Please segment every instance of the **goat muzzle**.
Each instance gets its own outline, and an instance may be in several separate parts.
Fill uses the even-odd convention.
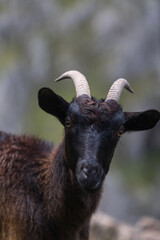
[[[105,176],[102,168],[97,162],[92,160],[93,161],[81,160],[77,165],[76,171],[77,179],[82,189],[86,192],[94,192],[100,189],[101,186],[103,182]]]

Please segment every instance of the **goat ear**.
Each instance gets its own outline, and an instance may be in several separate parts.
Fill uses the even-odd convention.
[[[160,112],[159,112],[155,110],[147,110],[149,111],[130,113],[132,112],[126,112],[124,113],[126,121],[125,119],[125,121],[124,128],[125,126],[125,131],[138,131],[147,130],[152,128],[156,125],[160,118]]]
[[[70,104],[61,97],[53,92],[51,89],[47,88],[43,88],[39,90],[38,95],[38,99],[39,105],[44,111],[57,117],[62,124],[64,125],[66,116],[67,114],[67,112],[69,105]]]

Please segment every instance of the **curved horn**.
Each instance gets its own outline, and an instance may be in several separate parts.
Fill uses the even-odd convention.
[[[120,96],[123,89],[124,88],[126,89],[132,93],[134,93],[134,92],[127,80],[123,79],[124,78],[119,78],[121,79],[116,80],[112,85],[108,93],[107,97],[105,101],[110,100],[108,99],[112,99],[115,100],[118,104]]]
[[[65,78],[69,78],[73,80],[75,86],[77,97],[84,94],[89,95],[87,96],[91,97],[90,93],[90,89],[87,81],[84,75],[77,71],[73,70],[69,71],[68,71],[63,74],[58,78],[54,81],[59,81],[65,79]]]

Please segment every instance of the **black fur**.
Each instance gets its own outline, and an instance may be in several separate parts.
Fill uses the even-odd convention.
[[[38,95],[40,107],[45,111],[57,117],[61,123],[65,126],[65,133],[60,145],[56,148],[51,144],[33,137],[17,136],[0,132],[0,240],[7,240],[88,240],[89,226],[90,219],[98,204],[101,195],[102,187],[105,176],[109,170],[110,163],[116,146],[121,134],[126,131],[144,130],[151,128],[159,121],[160,115],[158,111],[152,110],[140,113],[123,113],[121,106],[112,100],[105,102],[94,98],[90,98],[84,95],[74,99],[70,104],[47,87],[40,90]]]

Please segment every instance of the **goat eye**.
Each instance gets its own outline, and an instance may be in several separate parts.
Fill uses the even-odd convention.
[[[71,122],[67,120],[66,122],[65,120],[65,127],[69,128],[73,125],[72,124]]]
[[[119,130],[117,133],[117,135],[119,138],[122,134],[123,136],[124,131],[123,130]]]

